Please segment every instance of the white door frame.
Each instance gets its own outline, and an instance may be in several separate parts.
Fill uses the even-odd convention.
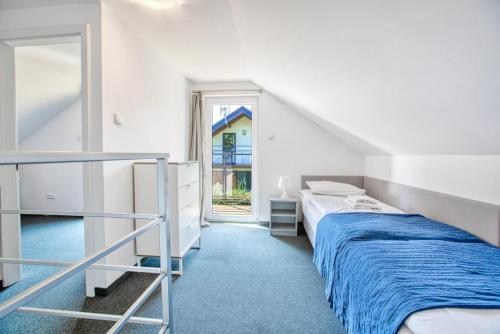
[[[232,95],[225,96],[221,95],[203,95],[203,108],[205,120],[205,129],[204,148],[211,158],[206,158],[206,186],[205,195],[207,199],[205,203],[206,207],[206,213],[208,221],[239,222],[257,223],[258,219],[258,163],[258,119],[259,95],[244,95],[240,96]],[[212,134],[211,128],[212,124],[212,104],[250,104],[253,106],[252,115],[252,179],[251,204],[252,212],[250,216],[213,215],[212,210]]]
[[[13,151],[17,150],[17,134],[15,104],[15,58],[14,49],[0,41],[0,67],[2,71],[0,79],[0,150],[9,150]],[[20,219],[19,215],[2,215],[0,218],[0,256],[14,258],[19,257],[21,253],[20,234]],[[17,168],[14,166],[4,166],[0,168],[0,207],[5,208],[19,209],[19,185]],[[0,264],[0,270],[2,283],[2,287],[7,287],[19,281],[21,276],[21,266],[14,264]]]
[[[48,38],[80,35],[81,41],[81,65],[82,135],[82,151],[99,150],[97,138],[101,137],[91,125],[93,118],[90,112],[92,106],[94,113],[100,111],[99,101],[91,101],[92,76],[91,63],[91,33],[89,23],[80,25],[54,26],[24,29],[0,30],[0,42],[7,42],[11,40]],[[17,150],[17,129],[15,103],[15,76],[5,87],[14,89],[14,94],[10,93],[9,98],[0,104],[0,114],[14,119],[14,126],[12,126],[12,120],[8,123],[4,122],[0,123],[0,143],[10,143],[14,140],[14,146],[4,148],[0,146],[0,149]],[[92,179],[101,174],[99,166],[88,164],[83,164],[84,207],[86,211],[92,211],[88,208],[95,206],[96,200],[92,195],[93,187]],[[21,248],[20,230],[7,229],[3,223],[0,227],[1,239],[10,238],[9,250],[3,249],[4,241],[0,250],[0,255],[7,254],[13,254],[14,248],[18,248],[18,255],[13,257],[19,257]],[[92,218],[85,218],[85,245],[86,255],[94,252],[95,231]],[[20,279],[19,265],[3,265],[2,277],[6,286],[13,284]],[[94,271],[90,270],[87,273],[87,295],[94,295]],[[18,193],[9,192],[8,197],[9,202],[13,205],[14,197],[18,198]],[[4,97],[5,91],[0,85],[0,96]],[[13,97],[14,101],[8,101]],[[11,216],[17,217],[18,221],[20,216]],[[16,207],[19,208],[19,202]]]

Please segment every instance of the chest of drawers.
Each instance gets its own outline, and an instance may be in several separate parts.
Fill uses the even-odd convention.
[[[170,221],[171,247],[172,257],[181,259],[190,248],[197,242],[201,235],[200,224],[199,163],[195,162],[170,162],[168,166],[168,186]],[[134,164],[134,204],[136,213],[157,213],[156,170],[156,163],[139,162]],[[159,229],[157,228],[136,239],[136,255],[141,256],[159,256]],[[136,228],[143,226],[147,221],[136,219]]]

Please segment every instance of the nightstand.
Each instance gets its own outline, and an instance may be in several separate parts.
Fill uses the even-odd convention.
[[[298,218],[297,216],[298,212],[298,199],[293,197],[287,198],[281,198],[278,197],[270,199],[270,227],[271,235],[290,236],[297,236]]]

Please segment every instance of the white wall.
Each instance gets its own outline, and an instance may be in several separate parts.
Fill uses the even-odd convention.
[[[113,5],[104,2],[102,6],[103,84],[103,151],[154,152],[170,152],[172,160],[181,160],[185,159],[186,143],[186,111],[189,105],[186,93],[188,81],[130,30]],[[106,211],[133,212],[132,163],[111,163],[104,166],[104,206]],[[109,220],[105,226],[104,242],[108,244],[134,230],[134,222],[126,220]],[[135,254],[133,242],[106,258],[107,263],[116,263],[133,265],[135,261]],[[105,277],[99,277],[99,286],[108,287],[121,274],[114,272],[107,272]],[[124,125],[118,126],[113,123],[113,115],[116,111],[124,116]]]
[[[372,177],[457,196],[489,203],[500,205],[500,156],[496,155],[417,155],[398,155],[394,156],[365,156],[365,176]]]
[[[58,40],[60,44],[45,45],[43,41],[31,41],[36,45],[20,46],[15,47],[16,83],[16,109],[18,121],[18,137],[21,142],[33,132],[81,96],[81,46],[78,37],[71,43],[64,43],[64,38],[53,39],[52,43]]]
[[[327,131],[280,101],[272,95],[265,91],[260,95],[258,122],[259,195],[259,221],[269,221],[269,196],[281,194],[277,186],[279,176],[291,176],[291,188],[288,194],[297,195],[300,188],[300,175],[363,175],[363,156]]]
[[[282,193],[277,187],[279,176],[291,176],[291,187],[288,194],[297,195],[300,189],[300,175],[363,175],[364,158],[362,154],[353,149],[326,130],[268,92],[263,90],[259,97],[258,120],[257,134],[252,134],[258,136],[258,183],[259,207],[258,217],[259,221],[269,221],[269,197]],[[234,92],[242,94],[248,93],[248,90],[261,90],[258,86],[250,82],[199,82],[192,85],[192,89],[206,91],[205,96],[220,94],[221,91]]]
[[[16,92],[16,109],[19,151],[43,151],[47,150],[64,151],[82,151],[81,86],[81,46],[78,37],[68,44],[62,37],[51,41],[58,44],[46,44],[42,41],[34,40],[30,46],[15,46]],[[62,165],[20,165],[21,208],[26,209],[83,211],[83,180],[81,164],[64,164]],[[50,192],[56,197],[50,200],[47,196]]]
[[[61,164],[57,165],[20,165],[21,208],[25,209],[79,211],[83,211],[83,180],[81,164]],[[19,144],[19,151],[41,151],[45,150],[64,151],[82,151],[81,132],[82,127],[81,114],[81,99],[79,98]],[[55,199],[47,199],[48,192],[56,195]]]

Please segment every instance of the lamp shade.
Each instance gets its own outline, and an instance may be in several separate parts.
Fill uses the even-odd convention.
[[[289,186],[290,182],[290,178],[287,176],[280,176],[278,184],[278,188],[281,189],[285,189]]]

